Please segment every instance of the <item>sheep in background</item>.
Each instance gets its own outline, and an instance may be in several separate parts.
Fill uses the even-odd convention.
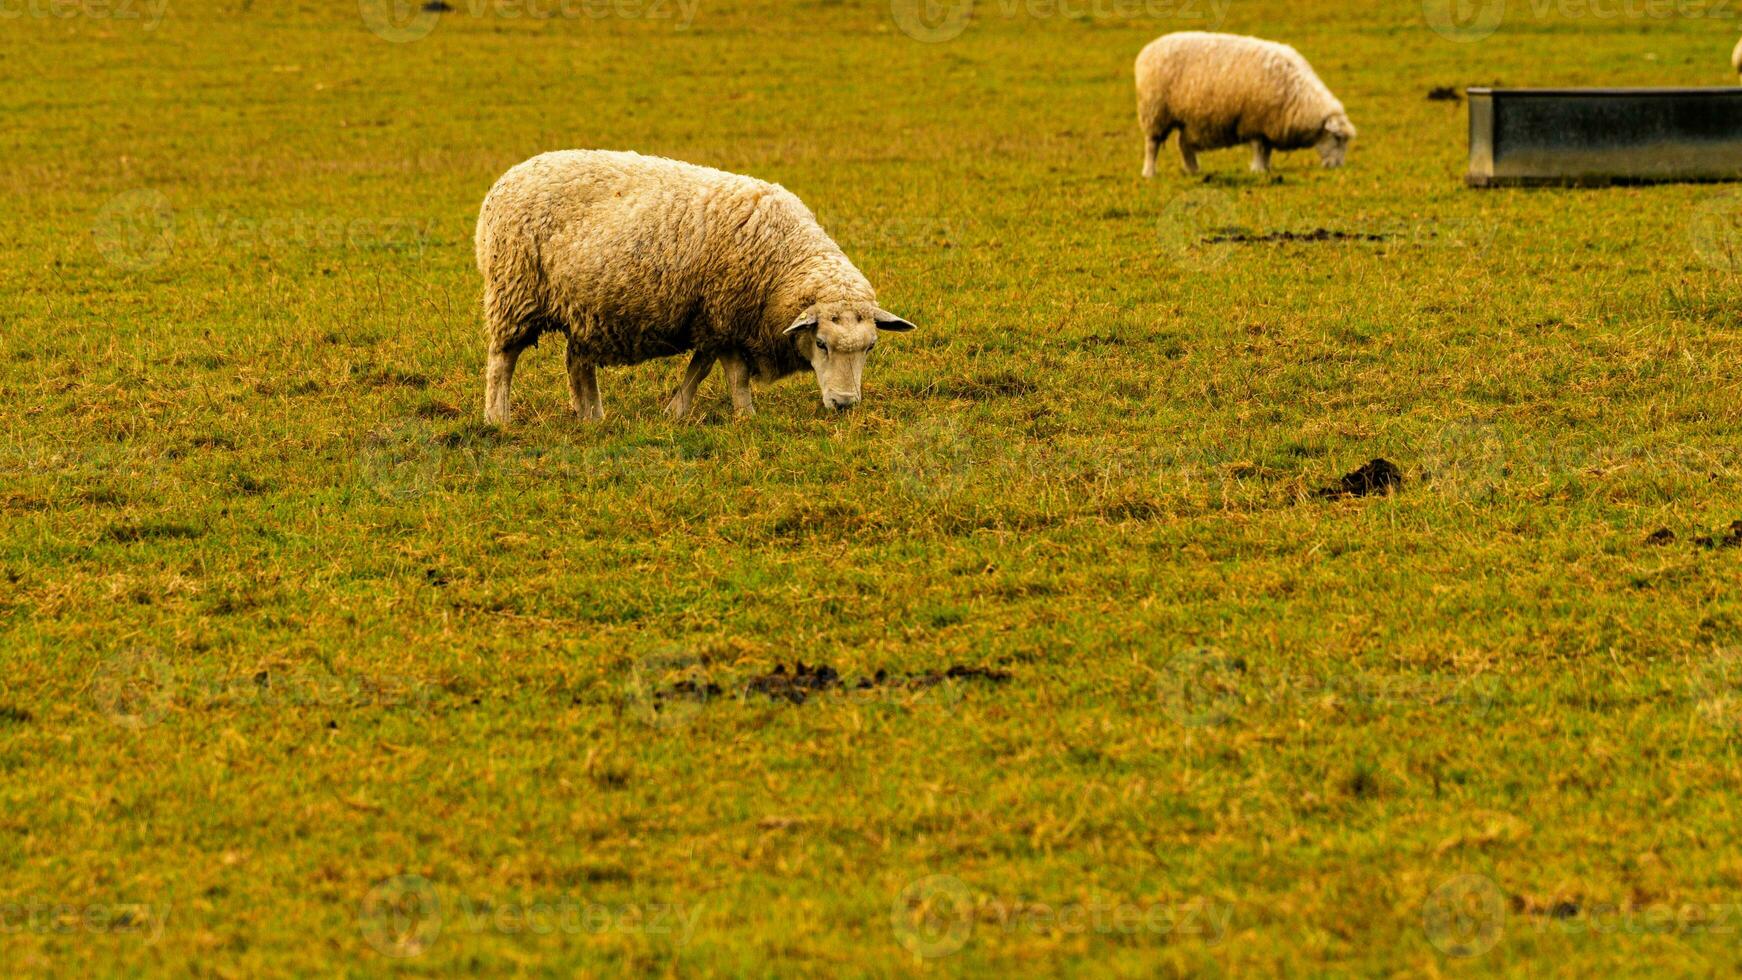
[[[1268,173],[1271,151],[1316,147],[1325,167],[1340,166],[1356,131],[1342,106],[1299,53],[1287,45],[1244,36],[1198,32],[1180,32],[1162,36],[1142,49],[1135,66],[1139,124],[1147,140],[1143,176],[1154,177],[1156,154],[1171,132],[1179,131],[1179,150],[1187,173],[1198,174],[1197,152],[1251,143],[1253,150],[1251,170]]]
[[[1742,40],[1739,40],[1736,46],[1733,48],[1731,62],[1733,70],[1737,72],[1739,76],[1742,76]]]
[[[911,330],[913,325],[878,307],[874,290],[797,197],[776,184],[680,162],[626,152],[560,151],[537,156],[506,171],[483,200],[475,236],[476,261],[485,281],[484,308],[488,350],[484,412],[489,422],[505,426],[510,419],[510,386],[518,357],[544,333],[553,330],[567,337],[567,372],[572,406],[585,419],[603,418],[595,369],[694,351],[682,383],[665,408],[674,419],[688,413],[699,385],[717,361],[723,366],[737,412],[752,413],[751,378],[767,381],[810,367],[816,376],[825,406],[844,410],[860,400],[862,368],[881,330]]]

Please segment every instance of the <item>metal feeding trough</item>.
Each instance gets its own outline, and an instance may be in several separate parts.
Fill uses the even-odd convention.
[[[1468,89],[1471,158],[1467,184],[1476,187],[1555,184],[1590,185],[1636,182],[1742,180],[1742,87],[1706,88],[1558,89]]]

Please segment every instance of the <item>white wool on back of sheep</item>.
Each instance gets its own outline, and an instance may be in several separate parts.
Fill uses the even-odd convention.
[[[1300,54],[1288,45],[1245,36],[1200,32],[1180,32],[1162,36],[1143,48],[1135,63],[1138,121],[1145,138],[1144,177],[1154,177],[1157,151],[1172,133],[1179,132],[1179,151],[1187,174],[1198,173],[1197,152],[1247,144],[1252,146],[1251,170],[1267,173],[1272,151],[1315,147],[1326,167],[1340,166],[1356,132],[1343,107]]]
[[[705,167],[627,152],[572,150],[542,154],[512,168],[497,181],[482,203],[475,236],[476,260],[484,281],[486,418],[496,425],[509,423],[512,376],[520,354],[546,331],[565,335],[570,403],[583,419],[604,417],[595,368],[694,352],[683,380],[666,409],[675,418],[688,413],[700,384],[718,361],[723,367],[739,414],[753,412],[750,379],[771,380],[808,368],[814,371],[825,406],[839,410],[858,403],[865,360],[881,331],[913,329],[911,324],[877,306],[875,291],[798,198],[778,185]]]

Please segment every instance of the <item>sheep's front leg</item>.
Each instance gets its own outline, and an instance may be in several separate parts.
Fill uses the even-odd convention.
[[[1155,177],[1157,155],[1162,142],[1161,138],[1151,135],[1146,138],[1146,145],[1142,176],[1147,179]]]
[[[666,406],[666,413],[674,419],[680,419],[688,413],[692,405],[699,386],[711,370],[716,359],[714,354],[697,351],[693,356],[686,370],[683,381]]]
[[[1268,173],[1270,168],[1271,147],[1264,140],[1255,140],[1252,145],[1253,153],[1250,168],[1253,172],[1262,173]]]
[[[734,355],[721,357],[724,371],[730,390],[735,412],[741,416],[754,416],[754,408],[750,378],[749,365],[741,358]]]
[[[600,394],[597,382],[595,365],[584,357],[574,340],[570,339],[567,347],[566,360],[567,375],[572,407],[582,420],[601,420],[604,416]]]
[[[495,345],[489,350],[485,372],[485,414],[487,422],[499,426],[508,426],[511,414],[511,388],[513,376],[518,359],[524,349],[524,345]]]
[[[1185,170],[1188,175],[1197,175],[1199,171],[1195,148],[1186,141],[1182,133],[1179,144],[1179,150]]]

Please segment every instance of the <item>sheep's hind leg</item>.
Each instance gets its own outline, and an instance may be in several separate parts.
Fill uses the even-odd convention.
[[[1271,148],[1264,140],[1255,140],[1252,144],[1253,153],[1250,168],[1254,173],[1268,173],[1270,169]]]
[[[571,338],[567,346],[566,357],[567,375],[572,407],[582,420],[601,420],[604,416],[600,394],[597,382],[595,365],[584,357],[575,341]]]
[[[513,376],[517,362],[526,344],[498,344],[491,347],[488,353],[485,375],[485,414],[487,422],[499,426],[509,425],[511,413],[511,388]]]
[[[1150,134],[1146,139],[1145,155],[1142,173],[1143,178],[1154,178],[1156,171],[1156,160],[1159,149],[1163,142],[1163,138]]]
[[[715,355],[698,350],[693,356],[686,370],[684,378],[665,408],[666,413],[673,419],[680,419],[687,415],[692,406],[699,386],[712,369],[716,360]]]
[[[741,358],[735,355],[726,355],[721,358],[726,379],[730,389],[735,413],[741,416],[751,416],[755,414],[750,378],[749,365]]]
[[[1179,143],[1179,152],[1187,175],[1197,175],[1199,171],[1195,148],[1187,142],[1182,131]]]

